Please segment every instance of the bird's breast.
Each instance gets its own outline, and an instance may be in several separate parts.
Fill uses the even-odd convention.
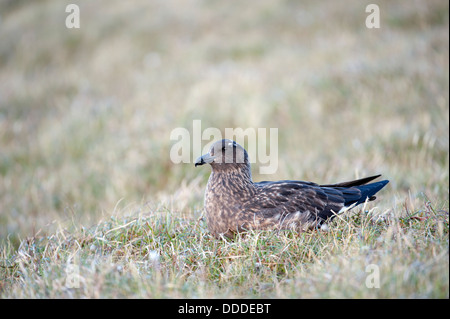
[[[235,230],[242,210],[242,205],[247,200],[251,193],[251,191],[242,187],[232,187],[235,185],[229,185],[224,179],[214,178],[209,179],[205,193],[205,214],[207,221],[208,227],[214,234],[227,234],[231,230]]]

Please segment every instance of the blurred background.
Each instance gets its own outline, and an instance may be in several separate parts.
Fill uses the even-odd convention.
[[[214,0],[114,1],[0,0],[0,241],[9,237],[11,241],[48,232],[58,225],[91,225],[114,214],[162,211],[199,217],[203,204],[203,194],[210,171],[208,167],[194,168],[192,164],[173,164],[169,156],[171,147],[170,132],[180,126],[192,131],[193,120],[201,120],[202,128],[278,128],[278,171],[272,175],[258,175],[258,162],[253,167],[254,180],[294,179],[330,183],[380,173],[391,182],[375,203],[384,211],[409,201],[430,199],[434,203],[448,208],[449,182],[449,2],[444,0],[392,1],[254,1],[250,3]],[[367,29],[365,6],[375,2],[380,8],[380,29]],[[66,29],[66,6],[73,3],[80,7],[80,29]]]

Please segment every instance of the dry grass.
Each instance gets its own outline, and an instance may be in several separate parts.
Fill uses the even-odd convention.
[[[371,31],[365,27],[365,3],[349,0],[345,5],[331,1],[257,1],[251,7],[222,1],[134,1],[132,5],[116,1],[75,1],[81,8],[81,28],[69,30],[63,25],[66,17],[64,1],[0,1],[0,281],[0,293],[3,298],[30,297],[401,297],[448,298],[449,92],[448,1],[378,1],[381,11],[381,29]],[[279,169],[275,175],[258,175],[258,163],[254,167],[254,179],[294,179],[333,182],[381,172],[391,183],[381,193],[377,202],[336,222],[329,233],[282,234],[254,233],[230,242],[212,240],[201,220],[202,198],[209,170],[170,162],[170,132],[177,127],[191,128],[193,119],[201,119],[203,128],[278,128]],[[79,289],[66,288],[67,264],[79,265],[83,278]],[[368,264],[379,265],[381,288],[368,289],[364,283]]]
[[[2,296],[12,298],[193,298],[396,298],[448,298],[448,213],[431,211],[423,212],[428,218],[424,221],[409,217],[397,218],[392,214],[380,214],[374,209],[369,212],[360,212],[336,222],[330,232],[294,233],[258,232],[243,234],[232,241],[219,241],[210,236],[203,223],[169,214],[135,214],[131,217],[118,219],[113,217],[90,228],[82,228],[73,233],[61,229],[50,236],[24,239],[17,251],[9,247],[3,253],[2,260],[7,261],[2,271],[5,287]],[[366,285],[370,272],[369,264],[378,267],[379,275],[376,288]]]

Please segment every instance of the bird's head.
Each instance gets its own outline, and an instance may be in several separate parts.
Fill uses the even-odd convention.
[[[240,145],[234,141],[227,139],[222,139],[212,144],[209,152],[199,157],[195,162],[195,166],[209,164],[215,169],[227,169],[238,168],[243,166],[248,168],[249,164],[248,155],[245,149]]]

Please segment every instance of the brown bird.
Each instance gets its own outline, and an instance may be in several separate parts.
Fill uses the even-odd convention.
[[[212,170],[205,192],[204,205],[208,228],[215,237],[225,236],[233,237],[235,233],[255,229],[294,229],[299,231],[317,228],[325,228],[328,222],[338,214],[363,203],[367,200],[371,201],[375,199],[375,194],[387,184],[387,180],[366,184],[382,175],[377,175],[352,181],[335,184],[321,185],[312,182],[296,181],[292,180],[253,182],[248,155],[245,149],[234,141],[228,139],[224,139],[214,143],[207,154],[203,155],[196,160],[195,165],[211,164]]]

